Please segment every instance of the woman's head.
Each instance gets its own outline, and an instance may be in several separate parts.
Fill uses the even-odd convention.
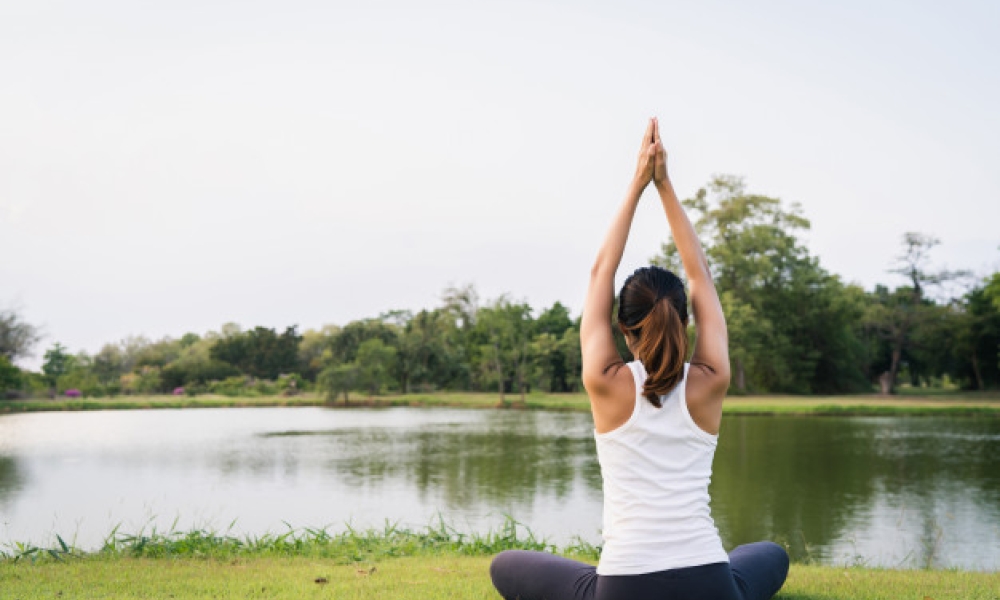
[[[642,363],[647,373],[643,394],[655,406],[660,407],[660,396],[672,390],[683,377],[684,362],[688,348],[687,327],[688,319],[686,294],[683,283],[674,273],[659,267],[651,266],[638,269],[624,281],[620,294],[617,319],[632,352]]]

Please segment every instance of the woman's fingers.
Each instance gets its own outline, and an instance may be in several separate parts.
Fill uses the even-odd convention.
[[[646,148],[645,147],[650,144],[654,141],[653,137],[655,129],[654,118],[650,118],[647,127],[646,131],[644,135],[642,147]]]
[[[654,117],[652,120],[652,130],[653,128],[652,138],[653,143],[660,142],[660,135],[658,125],[658,118]]]

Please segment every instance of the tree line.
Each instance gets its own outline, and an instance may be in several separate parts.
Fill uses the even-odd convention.
[[[800,239],[810,225],[797,204],[785,205],[778,199],[747,192],[742,178],[718,176],[685,203],[708,256],[728,323],[733,379],[730,392],[816,394],[871,392],[894,393],[901,383],[917,386],[953,385],[976,390],[1000,388],[1000,271],[979,279],[966,272],[933,268],[932,251],[939,241],[927,234],[905,233],[898,258],[885,268],[900,283],[867,291],[825,270]],[[507,295],[482,302],[472,285],[446,288],[437,307],[416,312],[403,310],[314,330],[255,328],[246,330],[229,323],[218,331],[157,340],[135,337],[105,345],[97,354],[71,353],[57,342],[45,351],[41,373],[23,371],[12,364],[38,344],[38,331],[12,310],[0,311],[0,389],[7,397],[65,394],[69,389],[86,396],[164,393],[246,395],[293,394],[312,389],[346,401],[352,392],[370,395],[451,390],[494,392],[505,402],[533,391],[580,392],[579,319],[560,303],[538,310]],[[668,241],[650,261],[683,274],[676,247]],[[631,359],[621,339],[622,356]]]

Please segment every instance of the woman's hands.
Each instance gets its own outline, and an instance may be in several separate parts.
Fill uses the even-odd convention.
[[[667,181],[666,154],[661,141],[658,129],[658,122],[657,118],[651,118],[644,135],[638,156],[635,180],[642,189],[652,181],[658,184]]]
[[[658,127],[658,119],[655,118],[651,119],[653,130],[652,134],[654,158],[654,169],[652,177],[654,182],[658,185],[667,182],[668,178],[666,164],[666,153],[661,140]]]
[[[651,118],[644,134],[638,155],[635,177],[635,183],[639,184],[640,189],[644,189],[654,177],[656,157],[655,144],[655,130],[656,128],[655,119]]]

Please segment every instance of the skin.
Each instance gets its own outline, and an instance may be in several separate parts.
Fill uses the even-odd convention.
[[[730,369],[726,323],[705,255],[693,227],[675,193],[667,173],[666,154],[661,141],[656,118],[650,120],[640,147],[635,174],[599,250],[592,269],[581,324],[581,338],[583,382],[589,396],[596,431],[603,434],[622,426],[631,416],[635,406],[637,390],[631,373],[618,353],[613,340],[611,315],[614,298],[614,277],[619,266],[637,206],[644,191],[652,183],[660,199],[686,274],[697,335],[686,384],[686,397],[689,412],[697,425],[708,433],[717,434],[721,421],[723,400],[730,382]]]

